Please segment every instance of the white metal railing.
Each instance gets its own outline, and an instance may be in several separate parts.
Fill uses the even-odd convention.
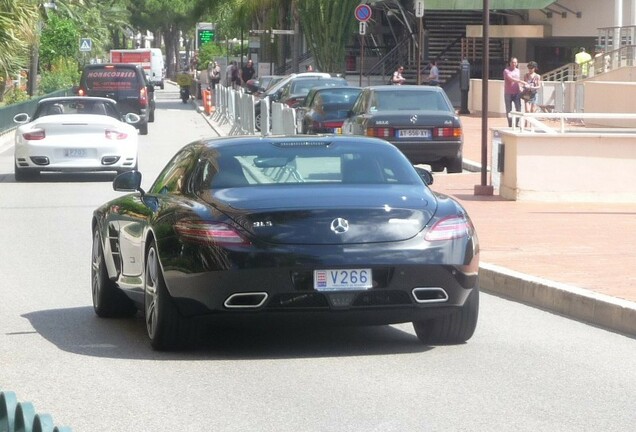
[[[236,89],[217,84],[215,94],[215,110],[212,118],[220,124],[228,124],[230,128],[229,135],[259,135],[266,136],[272,133],[291,135],[296,134],[296,110],[280,103],[271,103],[271,109],[269,99],[260,100],[260,132],[256,130],[256,124],[255,105],[257,100],[253,95],[245,93],[242,88]]]
[[[530,113],[524,112],[512,111],[508,114],[512,120],[512,124],[515,125],[514,129],[522,132],[536,132],[556,134],[561,133],[576,132],[580,133],[593,132],[599,133],[599,128],[589,129],[582,127],[566,128],[566,124],[573,120],[579,121],[578,126],[583,126],[582,121],[586,119],[607,120],[636,120],[636,114],[632,113],[561,113],[557,112],[551,113]],[[636,128],[632,127],[613,127],[609,128],[604,128],[603,131],[619,131],[627,133],[636,133]],[[555,128],[543,122],[542,119],[555,119],[559,121],[559,128]]]
[[[542,81],[577,81],[592,77],[622,67],[635,65],[636,53],[636,45],[625,45],[617,49],[598,53],[589,61],[580,65],[574,63],[570,63],[542,75]]]

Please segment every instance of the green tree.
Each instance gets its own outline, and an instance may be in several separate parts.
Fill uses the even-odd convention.
[[[355,24],[354,11],[360,0],[297,0],[298,10],[302,27],[309,46],[319,69],[331,72],[345,72],[345,47],[354,29]]]
[[[80,36],[75,21],[55,15],[52,15],[47,22],[46,27],[43,29],[40,41],[40,70],[44,69],[50,70],[53,63],[59,58],[65,58],[78,61],[78,41]]]
[[[0,0],[0,101],[5,91],[7,80],[11,77],[15,75],[28,64],[29,52],[29,47],[36,35],[36,28],[32,23],[37,22],[38,13],[36,5],[28,3],[26,5],[23,0]]]

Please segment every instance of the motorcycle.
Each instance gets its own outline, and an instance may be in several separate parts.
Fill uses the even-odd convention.
[[[190,98],[190,89],[192,82],[192,76],[187,73],[182,73],[177,75],[176,80],[180,88],[180,97],[183,103],[187,103]]]

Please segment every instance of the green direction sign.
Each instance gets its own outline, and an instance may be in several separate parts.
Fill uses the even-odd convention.
[[[198,29],[197,32],[198,45],[199,47],[207,43],[212,42],[214,41],[215,37],[215,30],[211,29]]]

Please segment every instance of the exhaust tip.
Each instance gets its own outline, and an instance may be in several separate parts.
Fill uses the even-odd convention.
[[[443,288],[439,287],[419,287],[413,289],[412,293],[417,303],[437,303],[446,302],[449,298],[447,292]]]
[[[237,293],[230,296],[225,300],[224,305],[227,308],[233,309],[234,308],[258,308],[262,306],[268,298],[268,294],[265,292],[247,292],[245,293]]]

